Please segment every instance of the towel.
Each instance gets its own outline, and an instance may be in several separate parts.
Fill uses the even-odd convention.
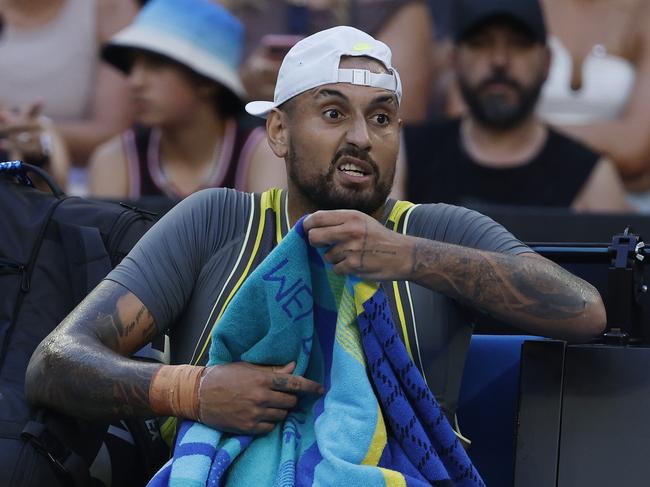
[[[284,421],[266,435],[254,437],[217,431],[197,422],[185,421],[180,426],[172,459],[149,481],[151,486],[193,487],[198,486],[324,486],[395,487],[399,486],[476,487],[484,484],[409,355],[394,326],[386,298],[378,284],[361,280],[355,276],[338,276],[322,256],[324,250],[310,247],[301,220],[248,278],[214,328],[209,356],[209,365],[241,361],[259,364],[281,364],[296,361],[295,373],[323,384],[325,392],[321,397],[303,396]]]

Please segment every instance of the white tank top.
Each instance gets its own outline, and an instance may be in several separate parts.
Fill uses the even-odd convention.
[[[578,125],[616,118],[624,109],[633,88],[635,80],[635,69],[631,62],[618,56],[608,54],[602,45],[595,45],[583,62],[582,87],[577,91],[571,90],[571,80],[573,68],[573,61],[569,52],[558,38],[551,37],[548,42],[552,52],[551,68],[548,79],[543,88],[537,111],[540,117],[550,123],[561,125]]]
[[[67,0],[56,18],[38,29],[20,30],[6,24],[0,38],[0,107],[22,106],[41,99],[44,103],[44,114],[59,120],[82,119],[89,114],[98,61],[98,46],[96,0]]]

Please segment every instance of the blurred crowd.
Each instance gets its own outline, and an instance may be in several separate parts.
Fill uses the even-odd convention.
[[[0,160],[20,159],[46,168],[68,193],[114,199],[138,199],[157,195],[176,200],[205,187],[225,186],[253,192],[286,185],[284,162],[276,157],[267,144],[263,122],[246,115],[242,107],[248,100],[272,100],[278,71],[284,55],[299,38],[335,25],[354,25],[390,45],[405,90],[400,109],[405,129],[393,195],[416,202],[565,207],[580,211],[636,211],[650,213],[650,3],[646,0],[546,0],[521,2],[520,11],[499,11],[499,0],[476,0],[474,8],[460,11],[451,0],[245,0],[0,0]],[[489,21],[472,21],[478,14]]]

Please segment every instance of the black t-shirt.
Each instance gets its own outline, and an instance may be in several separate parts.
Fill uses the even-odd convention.
[[[549,128],[547,141],[540,152],[531,160],[519,166],[506,168],[492,168],[478,163],[469,156],[462,146],[460,134],[460,119],[438,123],[432,123],[416,126],[406,127],[404,133],[408,163],[408,177],[407,196],[409,200],[420,203],[429,202],[442,202],[467,206],[482,205],[548,206],[563,207],[570,206],[584,185],[599,159],[599,155],[577,142]]]

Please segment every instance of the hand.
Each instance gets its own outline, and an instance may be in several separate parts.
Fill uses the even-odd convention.
[[[45,117],[39,115],[43,105],[39,101],[21,109],[5,110],[0,110],[0,149],[5,150],[11,159],[18,159],[41,167],[49,162],[52,146],[50,130],[51,122]]]
[[[380,281],[385,280],[402,280],[407,279],[412,269],[412,260],[414,243],[413,239],[389,230],[372,217],[355,210],[332,210],[328,211],[318,211],[309,216],[304,222],[304,228],[312,245],[317,247],[332,246],[325,254],[326,260],[334,265],[334,271],[339,274],[354,274],[362,278]]]
[[[285,420],[289,410],[296,406],[300,394],[322,395],[324,389],[319,383],[291,374],[295,367],[294,361],[281,367],[252,365],[243,361],[230,364],[207,367],[200,382],[199,391],[199,417],[201,422],[209,426],[225,431],[242,434],[263,434],[271,431],[276,423]]]

